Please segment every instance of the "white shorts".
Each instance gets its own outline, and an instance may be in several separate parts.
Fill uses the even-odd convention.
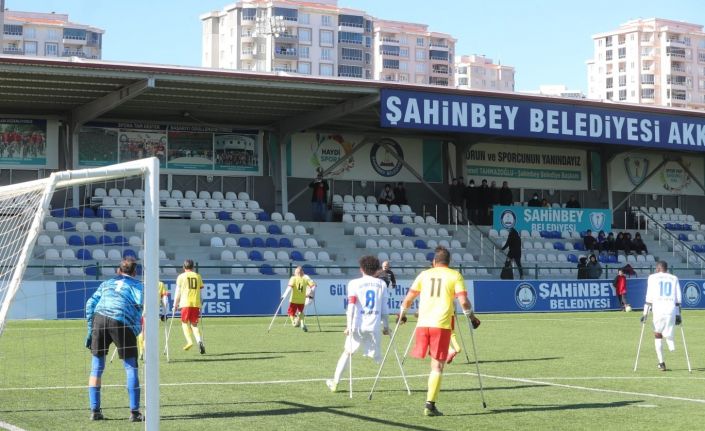
[[[675,314],[666,314],[662,315],[654,315],[653,320],[654,332],[662,334],[664,338],[673,338],[673,332],[675,324]]]
[[[362,347],[362,354],[375,360],[375,362],[380,363],[382,359],[381,348],[381,333],[377,332],[353,332],[352,334],[347,336],[344,347],[344,352],[351,354],[355,353],[358,349]]]

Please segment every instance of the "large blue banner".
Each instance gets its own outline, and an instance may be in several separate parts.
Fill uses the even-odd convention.
[[[257,315],[271,315],[280,301],[281,294],[280,279],[268,279],[266,280],[204,280],[204,287],[201,293],[203,302],[202,313],[207,316],[234,316]],[[85,302],[95,291],[101,282],[95,281],[85,282],[73,281],[71,282],[57,282],[56,290],[57,310],[57,318],[61,319],[70,318],[85,318]],[[175,286],[175,281],[165,281],[173,299]]]
[[[616,310],[620,308],[611,280],[551,280],[547,281],[531,280],[500,281],[492,280],[476,280],[474,284],[475,309],[482,313],[523,312],[555,312]],[[681,279],[680,283],[682,291],[682,308],[705,309],[705,280]],[[627,279],[627,302],[634,308],[643,308],[646,291],[647,279]]]
[[[702,151],[705,144],[705,119],[694,115],[672,115],[653,112],[641,112],[612,108],[598,108],[592,106],[533,101],[506,97],[487,97],[389,89],[381,89],[381,127],[416,129],[446,132],[458,132],[569,141],[578,141],[680,150]]]
[[[600,209],[547,208],[539,207],[509,206],[494,206],[493,215],[493,227],[498,230],[514,228],[518,230],[539,231],[575,231],[580,232],[590,229],[596,232],[603,230],[610,230],[612,223],[612,214],[610,210]]]

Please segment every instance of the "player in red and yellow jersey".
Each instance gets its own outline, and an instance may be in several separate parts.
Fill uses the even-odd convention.
[[[174,310],[180,307],[181,313],[182,329],[187,342],[183,349],[188,351],[193,345],[191,338],[191,332],[193,332],[201,354],[205,354],[205,348],[199,328],[197,326],[199,321],[202,302],[201,301],[201,290],[204,286],[201,276],[197,273],[193,271],[194,263],[192,259],[185,259],[183,266],[184,272],[177,277],[176,284],[176,291],[174,301]]]
[[[314,281],[309,276],[305,274],[301,266],[297,266],[294,271],[294,275],[289,280],[287,288],[282,296],[284,298],[291,292],[290,304],[288,308],[288,315],[294,328],[300,325],[303,331],[307,333],[307,328],[305,324],[305,318],[304,311],[307,301],[313,298],[314,292],[316,285]]]
[[[431,371],[429,375],[427,397],[424,412],[425,416],[438,416],[442,415],[435,405],[440,389],[441,375],[448,356],[452,327],[452,320],[455,314],[454,301],[457,298],[466,316],[472,317],[472,306],[468,299],[463,277],[459,272],[449,268],[450,260],[450,253],[445,247],[439,247],[435,249],[433,268],[426,270],[417,276],[402,304],[399,317],[403,323],[406,318],[405,313],[412,305],[416,297],[420,298],[417,327],[415,332],[416,343],[411,355],[417,358],[425,358],[426,354],[431,354]]]

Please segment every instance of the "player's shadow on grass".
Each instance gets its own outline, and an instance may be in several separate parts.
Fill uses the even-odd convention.
[[[209,357],[227,356],[244,355],[269,354],[278,354],[278,355],[282,354],[315,353],[321,353],[324,351],[316,350],[298,350],[296,351],[273,351],[251,352],[227,352],[212,354],[208,354]]]
[[[483,387],[484,392],[491,391],[511,390],[520,389],[545,388],[547,385],[538,384],[526,384],[522,385],[507,386],[487,387],[488,386]],[[477,387],[447,389],[443,388],[442,392],[476,392],[480,389]],[[391,389],[383,389],[385,390],[376,389],[374,393],[406,393],[406,389],[402,387],[403,388]],[[411,393],[426,393],[428,389],[424,388],[422,389],[411,389]]]
[[[529,358],[509,359],[487,360],[480,360],[478,364],[502,363],[528,362],[541,361],[548,361],[565,359],[562,357],[542,357],[540,358]],[[465,365],[469,365],[465,362],[461,363]],[[473,362],[471,358],[471,365]]]
[[[350,408],[350,406],[314,406],[286,401],[271,401],[270,403],[280,404],[284,407],[261,410],[209,412],[188,414],[184,415],[163,415],[161,419],[165,421],[195,420],[212,419],[223,419],[264,416],[268,417],[275,416],[286,416],[298,414],[325,413],[367,422],[371,424],[381,425],[411,430],[424,431],[436,431],[436,428],[432,428],[372,417],[350,412],[342,410]]]
[[[171,359],[170,363],[171,362],[175,363],[198,362],[226,362],[241,361],[264,360],[268,360],[285,358],[285,356],[266,356],[252,357],[222,358],[212,357],[207,355],[205,356],[200,356],[192,358],[182,359]]]
[[[473,414],[448,415],[451,416],[472,416],[484,414],[497,414],[516,413],[539,412],[575,410],[596,409],[611,409],[617,407],[625,407],[637,404],[643,403],[645,400],[634,400],[632,401],[620,401],[604,403],[581,403],[577,404],[551,405],[515,405],[515,407],[503,409],[491,409],[486,412],[481,412]]]

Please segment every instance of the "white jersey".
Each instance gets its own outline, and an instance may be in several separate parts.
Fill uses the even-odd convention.
[[[348,309],[353,308],[353,319],[351,323],[352,329],[364,332],[375,332],[381,330],[381,319],[388,315],[386,292],[387,286],[383,280],[367,275],[363,275],[362,277],[351,280],[348,284],[347,288],[349,304]]]
[[[645,302],[652,304],[652,309],[654,317],[668,315],[675,315],[676,305],[681,303],[681,290],[678,278],[674,275],[663,272],[653,274],[648,277],[647,290]]]

